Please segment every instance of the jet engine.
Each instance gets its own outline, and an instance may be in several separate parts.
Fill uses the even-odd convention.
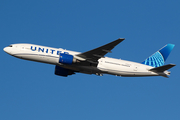
[[[77,61],[73,56],[73,55],[62,53],[60,53],[59,63],[67,64],[71,65],[71,64],[76,62]]]
[[[75,74],[75,72],[69,69],[63,68],[59,66],[56,65],[55,68],[55,75],[57,75],[67,77],[69,75]]]

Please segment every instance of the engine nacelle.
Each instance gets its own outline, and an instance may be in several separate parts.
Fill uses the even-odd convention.
[[[55,68],[55,75],[57,75],[67,77],[69,75],[75,74],[74,71],[64,68],[61,67],[56,65]]]
[[[60,53],[59,63],[67,64],[71,64],[77,61],[75,60],[77,59],[74,59],[73,55],[66,54],[64,53]]]

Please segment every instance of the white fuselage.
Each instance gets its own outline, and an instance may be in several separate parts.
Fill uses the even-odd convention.
[[[6,47],[5,46],[4,51],[13,56],[23,59],[40,62],[56,65],[72,70],[83,73],[100,75],[105,74],[110,74],[120,76],[158,76],[159,74],[150,71],[148,70],[154,67],[134,62],[118,59],[111,58],[107,57],[101,58],[98,60],[98,65],[96,66],[83,64],[75,63],[71,65],[67,65],[65,64],[59,63],[59,53],[66,53],[72,55],[76,55],[81,53],[67,50],[60,48],[55,48],[37,45],[31,44],[12,44],[11,47]]]

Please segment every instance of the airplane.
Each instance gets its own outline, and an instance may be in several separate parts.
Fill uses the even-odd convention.
[[[55,67],[55,75],[66,77],[73,74],[77,73],[94,74],[100,76],[104,74],[108,74],[118,76],[127,77],[131,77],[154,76],[162,76],[168,78],[168,77],[171,73],[167,70],[175,66],[175,64],[170,64],[164,65],[165,62],[170,53],[175,45],[173,44],[168,44],[140,63],[125,60],[112,58],[104,56],[108,53],[111,53],[111,50],[117,45],[122,42],[126,38],[120,38],[116,40],[97,48],[84,52],[77,52],[64,49],[60,48],[55,48],[38,45],[32,44],[12,44],[7,47],[6,46],[3,50],[7,53],[15,57],[22,59],[51,64],[56,66]]]

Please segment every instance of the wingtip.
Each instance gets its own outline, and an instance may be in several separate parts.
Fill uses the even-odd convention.
[[[125,38],[118,38],[121,40],[125,40]]]

